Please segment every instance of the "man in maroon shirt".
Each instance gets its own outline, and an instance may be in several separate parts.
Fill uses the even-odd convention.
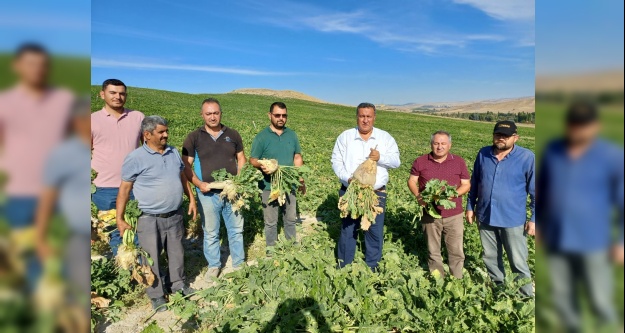
[[[441,239],[444,234],[449,262],[450,273],[457,278],[462,278],[464,262],[463,243],[463,212],[461,196],[469,192],[470,188],[470,176],[465,162],[460,156],[449,153],[451,146],[451,135],[444,131],[438,131],[431,135],[431,152],[419,157],[414,161],[408,181],[408,186],[421,205],[425,206],[419,192],[424,190],[427,182],[432,179],[446,180],[448,184],[457,187],[458,197],[453,199],[457,206],[452,209],[445,209],[439,206],[437,210],[443,218],[435,218],[425,213],[421,220],[429,251],[428,265],[431,272],[438,270],[443,277],[445,273],[442,262],[441,249]]]

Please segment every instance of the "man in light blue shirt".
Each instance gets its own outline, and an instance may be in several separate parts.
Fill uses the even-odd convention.
[[[481,148],[475,160],[466,212],[467,222],[472,223],[477,218],[483,249],[483,259],[491,279],[498,284],[503,283],[505,276],[502,248],[506,250],[512,272],[517,274],[517,278],[531,278],[528,260],[527,234],[533,236],[535,232],[534,212],[535,204],[535,156],[533,152],[515,144],[519,138],[515,122],[510,121],[501,121],[496,123],[493,134],[493,145]],[[527,296],[533,296],[533,285],[529,283],[521,287],[521,293]],[[529,207],[532,215],[527,219],[527,202],[528,194],[530,199]]]
[[[386,196],[386,185],[389,179],[388,169],[397,168],[400,164],[399,150],[395,140],[388,132],[373,127],[376,116],[375,105],[368,103],[361,103],[357,108],[357,127],[346,130],[337,138],[331,158],[333,170],[339,179],[342,185],[338,196],[344,195],[354,172],[360,164],[369,158],[377,162],[376,179],[374,187],[379,199],[379,205],[385,212]],[[355,254],[360,219],[355,220],[348,217],[342,219],[341,235],[337,246],[339,267],[343,267],[353,261]],[[372,270],[377,269],[378,263],[382,256],[384,212],[376,216],[375,221],[365,233],[365,261]]]
[[[155,276],[154,284],[146,288],[146,292],[151,299],[153,308],[161,311],[166,309],[163,305],[167,303],[164,297],[165,291],[159,268],[159,258],[163,248],[167,252],[171,290],[188,294],[194,291],[184,284],[184,250],[182,244],[184,229],[182,212],[183,190],[190,200],[188,215],[192,213],[196,219],[196,202],[184,172],[184,165],[180,155],[176,149],[168,145],[168,129],[166,120],[158,116],[148,116],[140,123],[144,139],[144,145],[131,152],[125,159],[122,168],[122,179],[117,200],[116,217],[117,225],[121,235],[131,226],[124,221],[125,208],[132,189],[142,213],[137,222],[137,234],[140,246],[147,252],[153,261],[151,268]]]

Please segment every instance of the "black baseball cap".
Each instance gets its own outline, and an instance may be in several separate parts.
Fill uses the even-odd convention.
[[[512,121],[506,121],[508,120],[504,121],[500,121],[496,123],[493,132],[493,134],[502,134],[507,136],[511,136],[517,133],[517,128],[516,124]]]
[[[597,108],[595,104],[587,101],[578,101],[571,104],[568,109],[566,115],[566,123],[569,125],[586,125],[595,122],[599,120],[599,113]]]

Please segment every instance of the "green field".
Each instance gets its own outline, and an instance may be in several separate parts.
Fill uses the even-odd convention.
[[[50,82],[55,85],[69,89],[79,94],[88,94],[89,82],[91,70],[90,63],[90,58],[85,57],[57,56],[52,55]],[[0,54],[0,90],[5,89],[15,83],[15,77],[11,69],[11,65],[13,57],[11,54]]]
[[[400,168],[391,170],[385,224],[385,244],[380,274],[375,275],[368,270],[361,255],[346,269],[336,271],[334,249],[340,226],[337,207],[339,183],[331,168],[330,157],[336,137],[343,131],[355,125],[355,108],[287,99],[283,100],[289,108],[288,126],[297,132],[302,146],[305,163],[314,170],[307,185],[308,193],[298,199],[298,209],[302,215],[316,216],[322,223],[315,225],[297,248],[280,244],[274,259],[263,259],[264,248],[247,248],[248,260],[256,259],[259,264],[232,274],[220,281],[219,286],[202,291],[192,300],[171,300],[174,311],[190,328],[217,332],[242,332],[275,331],[277,326],[284,332],[304,331],[309,332],[388,332],[395,328],[404,332],[450,332],[473,331],[498,332],[531,332],[534,328],[534,301],[519,298],[512,283],[493,291],[481,260],[481,247],[476,227],[467,225],[465,235],[466,274],[464,280],[438,279],[427,272],[427,252],[422,232],[413,226],[410,205],[414,201],[405,185],[412,162],[417,156],[429,152],[430,134],[437,130],[448,130],[453,136],[452,152],[464,157],[471,171],[478,148],[491,143],[492,124],[379,111],[375,125],[393,135],[399,146],[402,162]],[[170,144],[179,148],[187,134],[203,124],[199,114],[201,101],[208,96],[218,98],[222,105],[223,123],[240,131],[248,157],[254,136],[268,124],[267,111],[274,98],[239,94],[210,95],[177,93],[130,87],[127,107],[139,110],[148,115],[159,114],[169,121]],[[252,244],[263,244],[262,214],[257,204],[247,215],[244,236],[246,247]],[[519,145],[535,149],[534,128],[521,127]],[[93,111],[102,108],[102,101],[98,98],[99,86],[91,89]],[[530,265],[534,266],[534,243],[530,240]],[[188,258],[188,262],[206,266],[204,259]],[[202,267],[187,270],[198,274]]]

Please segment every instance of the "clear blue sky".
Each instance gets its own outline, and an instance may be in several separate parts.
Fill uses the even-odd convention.
[[[91,5],[89,1],[79,0],[22,0],[18,1],[3,1],[0,7],[0,52],[13,52],[18,45],[26,41],[42,43],[53,53],[88,57],[90,53],[90,43],[91,39],[90,28],[90,11]]]
[[[538,1],[536,9],[537,14],[536,23],[537,36],[536,63],[536,75],[554,75],[612,69],[622,69],[624,58],[624,0],[605,0],[597,1],[575,0]]]
[[[534,94],[534,1],[503,0],[494,2],[487,0],[455,0],[395,1],[391,3],[380,1],[285,1],[281,0],[237,1],[132,1],[110,0],[92,2],[92,83],[97,84],[108,78],[119,78],[128,85],[195,93],[220,93],[239,88],[264,88],[297,90],[328,101],[350,104],[366,101],[389,104],[466,100],[527,96]]]

